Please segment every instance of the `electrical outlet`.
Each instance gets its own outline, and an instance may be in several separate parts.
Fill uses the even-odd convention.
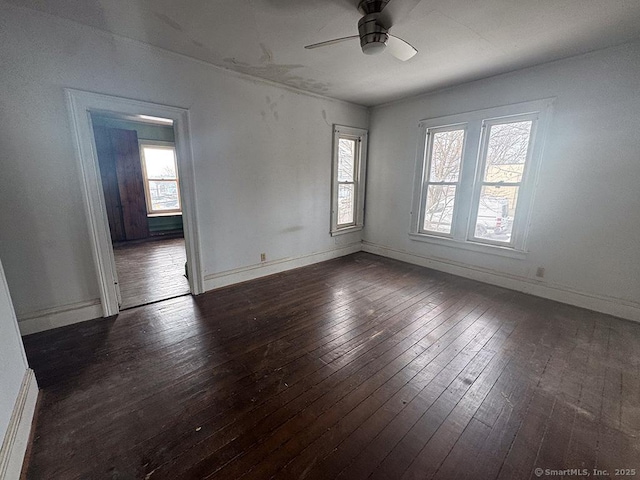
[[[266,253],[262,253],[261,252],[260,257],[261,262],[265,262],[266,260]]]
[[[536,277],[543,278],[545,274],[545,268],[541,267],[538,267],[536,273]]]

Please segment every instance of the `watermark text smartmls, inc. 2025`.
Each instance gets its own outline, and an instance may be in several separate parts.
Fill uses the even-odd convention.
[[[594,468],[590,469],[584,468],[577,468],[555,469],[537,467],[534,471],[534,475],[539,478],[550,477],[591,477],[596,478],[635,477],[638,470],[635,468],[625,468],[603,469]]]

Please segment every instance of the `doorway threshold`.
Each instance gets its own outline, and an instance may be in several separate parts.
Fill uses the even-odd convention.
[[[182,293],[184,294],[180,294],[161,299],[149,301],[149,302],[138,305],[130,306],[122,308],[118,311],[122,312],[154,304],[182,297],[190,296],[192,294],[190,293]]]

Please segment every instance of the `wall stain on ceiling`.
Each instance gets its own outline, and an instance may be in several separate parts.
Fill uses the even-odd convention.
[[[276,121],[279,120],[279,113],[277,109],[278,107],[278,103],[276,100],[272,101],[270,97],[271,96],[266,96],[266,100],[267,106]],[[284,95],[280,95],[280,100],[284,99]],[[263,119],[264,117],[265,119],[266,113],[263,112]]]
[[[264,55],[260,59],[262,63],[258,65],[252,65],[248,63],[240,61],[235,58],[227,58],[223,59],[225,66],[230,69],[253,76],[262,78],[287,85],[296,88],[322,94],[328,92],[330,88],[330,84],[314,80],[310,80],[294,74],[292,72],[306,66],[299,64],[278,64],[271,61],[264,63],[264,60],[269,56],[265,53],[270,53],[266,47],[262,46]]]
[[[176,21],[170,17],[164,14],[156,12],[154,12],[154,15],[162,22],[174,30],[182,32],[184,30],[182,26]]]
[[[265,45],[263,43],[259,43],[262,50],[263,54],[261,58],[260,59],[261,63],[268,63],[268,64],[272,63],[273,59],[273,54],[271,50]]]
[[[322,109],[322,117],[325,123],[329,126],[331,126],[327,119],[327,115],[326,110]]]
[[[287,228],[281,230],[280,233],[291,233],[303,230],[306,228],[304,225],[297,225],[295,226],[294,226]]]
[[[181,24],[165,14],[154,12],[154,16],[160,20],[164,24],[168,26],[174,30],[178,32],[184,33],[190,42],[196,47],[206,49],[207,47],[201,42],[196,40],[189,36]]]

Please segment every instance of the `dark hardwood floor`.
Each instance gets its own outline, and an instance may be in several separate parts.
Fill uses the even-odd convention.
[[[182,297],[122,312],[116,319],[101,319],[24,338],[28,356],[43,391],[28,474],[29,479],[418,479],[536,479],[535,469],[601,468],[609,474],[590,478],[615,478],[615,469],[640,469],[640,324],[634,323],[367,254],[358,254],[230,287],[196,297]]]
[[[150,241],[121,243],[114,245],[114,254],[120,289],[123,309],[138,306],[190,293],[188,281],[185,276],[185,269],[186,255],[184,238],[162,238]]]

